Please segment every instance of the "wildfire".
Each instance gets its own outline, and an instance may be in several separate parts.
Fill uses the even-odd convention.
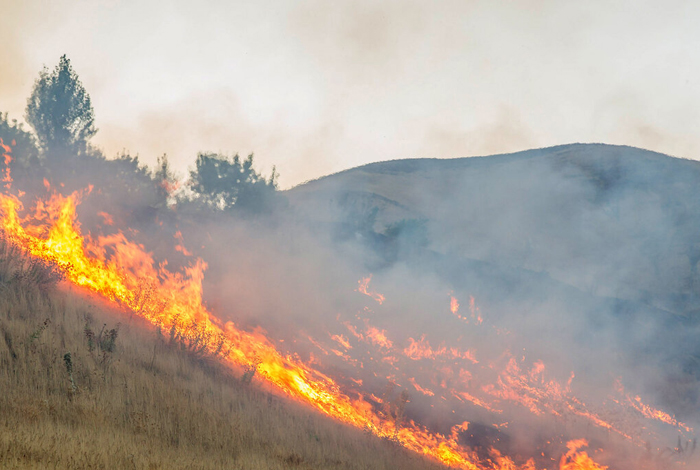
[[[22,219],[19,214],[23,209],[21,202],[13,196],[0,195],[1,226],[5,236],[32,255],[56,264],[73,284],[83,287],[139,315],[195,350],[220,356],[232,365],[255,368],[259,376],[282,392],[336,419],[394,441],[411,450],[434,458],[450,466],[473,470],[535,470],[532,460],[518,466],[509,458],[492,449],[491,458],[485,460],[460,443],[459,433],[467,429],[467,422],[454,426],[448,436],[432,432],[412,421],[403,424],[375,408],[370,397],[350,398],[333,379],[294,357],[281,354],[262,330],[244,331],[231,322],[223,324],[205,306],[202,299],[202,282],[207,265],[199,258],[181,272],[169,272],[165,263],[157,264],[143,246],[128,240],[122,232],[107,236],[83,236],[76,218],[76,206],[85,194],[75,193],[67,197],[56,195],[40,202]],[[569,389],[543,379],[544,364],[539,363],[525,374],[512,359],[504,374],[499,377],[499,389],[486,390],[490,395],[522,402],[536,413],[541,411],[538,400],[542,392],[534,389],[534,382],[555,395],[565,395]],[[471,351],[465,352],[440,346],[436,351],[422,338],[418,341],[411,339],[411,345],[403,352],[406,357],[414,359],[443,355],[477,364]],[[605,470],[579,449],[586,445],[585,441],[572,441],[561,460],[560,470]],[[363,338],[385,351],[385,357],[397,358],[388,354],[394,347],[384,331],[372,326],[366,320],[364,336],[348,324],[348,329],[358,340]],[[384,296],[367,290],[372,275],[359,281],[358,291],[382,304]],[[487,407],[486,403],[466,392],[452,392],[454,397]],[[331,339],[347,350],[353,349],[347,337],[332,334]],[[414,378],[409,378],[413,387],[428,397],[435,393],[419,385]],[[481,316],[471,297],[470,308],[473,318],[480,324]],[[457,314],[459,302],[453,297],[451,301],[452,312]],[[343,352],[332,350],[338,356],[347,357]],[[182,236],[176,235],[180,246]],[[352,380],[362,386],[362,380]]]
[[[16,198],[0,195],[4,235],[34,256],[56,264],[72,283],[86,288],[140,315],[198,350],[220,355],[232,363],[241,366],[255,367],[263,378],[285,393],[339,420],[370,431],[378,436],[395,439],[408,449],[431,456],[448,464],[478,470],[469,451],[459,446],[455,438],[431,433],[413,422],[398,428],[393,420],[384,418],[374,411],[370,403],[361,398],[354,400],[341,393],[336,383],[330,378],[289,357],[283,357],[261,333],[239,330],[231,321],[222,326],[207,310],[202,301],[202,280],[207,264],[198,259],[182,273],[171,273],[163,265],[157,266],[152,257],[143,247],[127,240],[122,233],[106,237],[82,237],[74,210],[81,195],[74,194],[69,197],[55,195],[46,202],[37,204],[35,211],[22,220],[18,214],[23,205]]]

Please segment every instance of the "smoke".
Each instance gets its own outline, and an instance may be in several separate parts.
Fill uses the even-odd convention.
[[[472,425],[459,439],[487,455],[490,445],[507,454],[558,459],[567,438],[589,437],[618,468],[638,465],[646,440],[655,454],[691,432],[644,417],[641,402],[669,412],[675,420],[698,426],[697,308],[700,252],[696,241],[698,165],[631,148],[571,146],[482,159],[445,161],[419,160],[382,163],[342,173],[287,191],[290,206],[267,220],[169,215],[165,227],[181,230],[185,246],[209,264],[204,286],[206,301],[222,321],[265,330],[277,347],[318,367],[350,391],[374,395],[376,408],[397,416],[400,391],[410,392],[405,416],[443,433],[466,420]],[[453,156],[495,153],[572,139],[630,142],[679,155],[694,155],[697,114],[691,98],[681,107],[677,99],[693,69],[670,75],[659,65],[670,47],[656,31],[668,32],[671,13],[659,11],[665,26],[635,20],[633,32],[653,32],[641,43],[618,41],[625,56],[645,58],[622,74],[613,55],[598,55],[618,33],[618,15],[594,25],[591,7],[557,7],[551,2],[527,2],[537,9],[490,10],[478,2],[447,4],[438,16],[422,3],[325,3],[312,1],[261,22],[266,13],[243,11],[230,35],[221,25],[226,19],[194,7],[160,12],[168,19],[150,35],[139,35],[138,22],[124,21],[132,35],[111,34],[129,43],[135,65],[157,64],[123,82],[86,67],[90,55],[82,45],[70,44],[80,54],[77,67],[92,91],[102,128],[97,142],[108,153],[125,145],[148,161],[165,152],[182,173],[198,150],[257,153],[266,175],[274,161],[287,182],[297,182],[359,162],[416,155]],[[22,109],[37,62],[21,48],[34,28],[25,28],[26,7],[12,6],[17,21],[2,27],[3,62],[14,64],[4,73],[0,93],[3,103]],[[145,220],[133,235],[174,267],[188,262],[187,257],[168,253],[173,235],[155,224],[157,209],[136,195],[133,202],[116,201],[131,218]],[[206,20],[219,47],[199,47],[188,15]],[[82,42],[91,28],[73,21],[45,30],[77,31]],[[92,197],[110,197],[96,172],[97,189],[80,210],[90,212]],[[121,11],[122,19],[153,17],[138,9]],[[372,275],[366,288],[385,297],[363,295],[357,282]],[[35,55],[57,57],[64,52],[55,45]],[[81,167],[80,181],[91,181],[90,169]],[[676,43],[694,44],[681,29]],[[127,101],[149,103],[150,108],[129,108]],[[222,60],[219,53],[226,46],[236,52]],[[266,24],[263,39],[252,25]],[[170,26],[179,32],[170,49]],[[86,229],[96,230],[96,221],[84,221]],[[185,92],[173,85],[181,81],[189,86]],[[266,59],[244,61],[246,54]],[[88,16],[106,13],[88,9]]]
[[[23,48],[23,36],[27,33],[24,24],[29,12],[24,2],[15,2],[4,6],[4,14],[5,20],[0,28],[0,40],[4,46],[0,50],[0,63],[4,64],[3,71],[3,77],[0,81],[0,103],[3,103],[3,112],[18,110],[23,110],[26,105],[26,98],[33,82],[33,77],[36,72],[27,61],[25,52]],[[19,113],[10,117],[19,120],[23,115]]]
[[[467,155],[486,155],[498,153],[516,151],[520,149],[536,147],[539,139],[535,132],[524,122],[516,109],[503,105],[496,110],[488,113],[495,115],[490,119],[484,117],[484,123],[475,129],[464,128],[457,122],[439,117],[424,132],[424,141],[418,154],[427,156],[456,157]],[[421,132],[416,128],[414,132]]]
[[[182,179],[186,179],[187,171],[192,168],[193,158],[199,151],[209,151],[225,154],[239,153],[242,157],[255,152],[257,165],[262,173],[268,174],[274,165],[291,179],[298,180],[304,177],[307,165],[316,167],[320,171],[327,171],[335,165],[332,150],[344,136],[343,126],[330,118],[323,125],[313,129],[290,129],[282,118],[274,123],[258,124],[247,118],[238,97],[227,89],[214,89],[192,94],[158,110],[144,113],[138,117],[136,126],[123,127],[116,124],[100,131],[99,145],[102,149],[117,148],[123,142],[141,142],[140,147],[122,149],[129,153],[138,154],[144,162],[156,155],[167,154],[170,162]],[[306,163],[302,168],[295,164],[292,158],[301,155]],[[272,156],[280,156],[273,162]]]
[[[447,160],[402,160],[377,163],[336,174],[284,192],[289,203],[276,206],[272,213],[215,212],[185,203],[169,209],[150,176],[131,159],[107,161],[85,156],[53,162],[52,183],[63,192],[90,181],[94,188],[83,192],[80,216],[83,231],[93,237],[125,231],[127,238],[143,245],[158,262],[175,271],[201,257],[208,265],[203,287],[206,304],[222,326],[261,332],[277,349],[333,379],[343,394],[370,404],[386,420],[405,426],[412,420],[470,447],[484,463],[501,452],[522,464],[532,456],[540,469],[559,459],[571,439],[588,438],[599,462],[621,470],[643,467],[642,461],[657,459],[665,447],[692,441],[698,420],[697,288],[700,253],[695,241],[698,209],[693,195],[700,176],[697,163],[634,148],[599,145],[570,145],[490,157]],[[687,454],[676,450],[669,457],[682,460]]]
[[[94,141],[111,157],[125,148],[151,164],[165,152],[182,174],[199,151],[206,149],[245,153],[254,150],[265,169],[277,164],[284,188],[350,166],[391,158],[480,155],[575,141],[606,142],[635,145],[689,158],[696,157],[697,100],[693,86],[697,66],[691,45],[696,43],[697,8],[692,2],[661,9],[653,5],[608,4],[535,1],[508,5],[491,2],[443,2],[429,7],[421,2],[307,2],[283,5],[273,1],[248,5],[217,1],[205,10],[184,2],[173,2],[166,9],[156,2],[28,2],[9,6],[1,33],[5,40],[0,101],[13,118],[21,118],[33,79],[42,65],[52,66],[60,55],[68,54],[92,97],[100,130]]]
[[[558,459],[566,439],[585,437],[606,450],[600,461],[619,469],[640,468],[641,460],[656,458],[661,449],[694,436],[682,426],[697,426],[697,323],[694,319],[698,285],[697,212],[692,194],[700,177],[697,164],[627,147],[573,145],[480,159],[412,160],[379,163],[334,175],[287,192],[291,205],[271,220],[218,219],[181,228],[186,243],[209,263],[204,289],[208,305],[220,318],[246,328],[263,328],[280,349],[314,364],[349,390],[375,396],[380,409],[394,403],[402,390],[410,394],[405,416],[443,433],[465,420],[473,424],[461,440],[487,454],[490,445],[509,455],[543,455]],[[670,424],[644,417],[645,405],[668,412]],[[422,223],[395,225],[406,218]]]

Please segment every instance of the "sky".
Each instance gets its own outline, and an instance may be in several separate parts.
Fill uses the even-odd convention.
[[[201,151],[246,155],[254,152],[257,166],[267,176],[275,165],[284,189],[318,177],[374,161],[424,157],[451,158],[494,154],[575,142],[600,142],[637,146],[684,158],[700,158],[700,1],[522,1],[304,0],[296,1],[72,0],[0,0],[3,12],[0,29],[0,110],[21,121],[35,79],[43,66],[53,68],[66,53],[92,99],[98,131],[92,142],[111,158],[125,151],[151,166],[164,153],[183,178]]]

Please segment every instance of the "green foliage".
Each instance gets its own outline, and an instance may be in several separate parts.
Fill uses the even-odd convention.
[[[40,147],[45,153],[63,156],[71,154],[79,155],[87,152],[88,141],[97,131],[94,125],[94,113],[89,95],[80,81],[77,74],[73,69],[68,58],[63,54],[54,70],[50,72],[46,67],[40,72],[39,77],[36,81],[26,109],[26,119],[35,131]]]
[[[216,154],[204,154],[200,153],[197,158],[196,169],[190,172],[190,189],[195,193],[196,197],[208,207],[219,210],[242,210],[249,213],[257,213],[270,211],[276,202],[277,174],[274,168],[270,177],[266,179],[253,168],[253,154],[249,155],[245,160],[236,155],[232,159]]]
[[[95,156],[77,157],[80,162],[78,172],[73,179],[66,180],[66,188],[60,188],[67,192],[93,185],[94,191],[80,204],[86,215],[82,221],[90,228],[103,220],[97,213],[105,212],[112,216],[117,225],[141,229],[152,226],[157,216],[166,212],[168,195],[160,188],[160,181],[154,180],[150,169],[139,161],[138,157],[123,154],[113,159],[106,159]],[[78,166],[77,161],[68,165],[72,167]]]

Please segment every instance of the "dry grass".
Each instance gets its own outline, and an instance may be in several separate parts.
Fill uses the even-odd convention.
[[[128,314],[111,310],[97,300],[72,291],[66,286],[52,290],[57,275],[45,266],[30,262],[17,251],[0,242],[0,468],[117,468],[140,469],[217,468],[240,469],[437,469],[442,467],[365,433],[341,425],[298,404],[276,397],[240,380],[240,375],[211,359],[195,357]],[[97,339],[105,323],[104,336],[113,328],[117,333],[112,352]]]

